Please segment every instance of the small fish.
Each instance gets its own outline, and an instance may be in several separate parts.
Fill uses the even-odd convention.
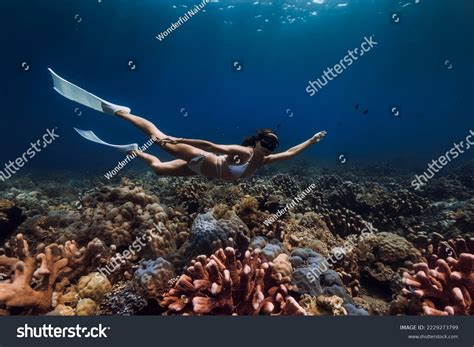
[[[356,111],[359,107],[359,104],[356,104],[355,107]]]
[[[365,115],[367,115],[369,111],[367,110],[366,110],[362,113]]]

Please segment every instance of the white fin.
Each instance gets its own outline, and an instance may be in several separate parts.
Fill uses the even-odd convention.
[[[128,153],[130,151],[134,150],[138,150],[138,144],[134,143],[135,144],[121,145],[116,145],[108,143],[102,140],[98,137],[97,137],[93,131],[74,128],[79,135],[90,141],[94,142],[110,147],[114,148],[122,152]]]
[[[66,80],[55,73],[52,69],[48,68],[53,80],[54,88],[59,94],[68,99],[101,112],[109,114],[113,114],[119,110],[123,110],[127,112],[131,112],[130,108],[113,104],[94,95]]]

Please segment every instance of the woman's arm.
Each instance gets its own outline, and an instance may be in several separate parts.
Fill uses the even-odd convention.
[[[175,140],[179,143],[187,144],[192,146],[198,148],[214,153],[225,154],[229,154],[237,152],[245,151],[246,149],[245,147],[237,145],[221,145],[213,143],[209,141],[194,139],[189,139],[179,138]]]
[[[269,155],[265,157],[264,165],[281,161],[289,159],[294,157],[299,154],[312,145],[320,141],[327,134],[325,130],[317,133],[310,139],[305,141],[300,144],[293,147],[284,152]]]

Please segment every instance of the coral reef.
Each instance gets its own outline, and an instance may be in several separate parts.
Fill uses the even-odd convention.
[[[169,219],[161,206],[157,197],[147,194],[142,188],[132,183],[127,180],[123,180],[119,187],[114,187],[104,186],[97,190],[85,195],[81,202],[83,207],[81,214],[82,226],[75,232],[83,237],[77,241],[82,241],[83,238],[99,237],[104,243],[118,247],[127,246],[134,242],[135,238],[156,229],[156,225],[164,222],[165,226]],[[166,235],[172,238],[176,237],[175,233],[170,232]],[[167,241],[169,249],[173,247],[173,241]]]
[[[267,168],[259,175],[234,182],[226,182],[197,177],[160,177],[129,171],[128,178],[105,181],[99,178],[73,178],[69,175],[40,178],[29,175],[14,177],[0,186],[0,315],[33,314],[64,315],[97,315],[176,314],[291,315],[472,314],[472,279],[474,180],[469,168],[450,170],[419,191],[409,189],[412,176],[385,165],[347,170],[319,169],[309,166],[292,166],[275,172]],[[314,188],[302,199],[294,199],[310,186]],[[275,213],[290,204],[285,213],[273,219]]]

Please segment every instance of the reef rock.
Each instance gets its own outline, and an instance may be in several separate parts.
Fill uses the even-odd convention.
[[[141,292],[136,290],[136,289],[132,281],[122,282],[118,283],[107,293],[103,297],[100,303],[98,311],[99,315],[124,315],[126,316],[139,314],[143,308],[147,307],[147,299]]]
[[[249,229],[233,211],[229,210],[224,211],[220,208],[197,216],[193,223],[190,234],[188,239],[179,250],[179,253],[182,257],[186,265],[190,260],[198,255],[209,255],[220,248],[224,248],[228,246],[236,247],[240,250],[246,250],[250,242],[249,235]]]
[[[157,298],[165,292],[169,287],[168,283],[175,275],[173,267],[169,262],[162,258],[158,258],[154,261],[148,260],[141,263],[139,268],[135,272],[134,277],[134,281],[137,288],[144,291],[149,298]]]
[[[80,213],[68,211],[49,211],[46,213],[32,216],[26,219],[20,226],[20,231],[31,239],[40,240],[43,242],[50,242],[63,243],[67,240],[74,239],[72,238],[76,235],[68,228],[73,226],[80,218]]]
[[[352,303],[352,298],[346,290],[338,273],[328,268],[331,267],[325,257],[309,249],[294,249],[289,259],[295,269],[292,275],[292,289],[301,295],[308,295],[314,297],[322,295],[331,296],[335,295],[341,298],[344,303]]]
[[[260,236],[255,236],[251,241],[249,245],[249,249],[260,249],[261,255],[268,261],[272,261],[276,258],[281,254],[284,253],[284,247],[282,243],[276,240],[268,240],[267,238]]]
[[[23,214],[21,209],[15,206],[14,202],[7,200],[0,200],[0,242],[2,242],[27,218]]]

